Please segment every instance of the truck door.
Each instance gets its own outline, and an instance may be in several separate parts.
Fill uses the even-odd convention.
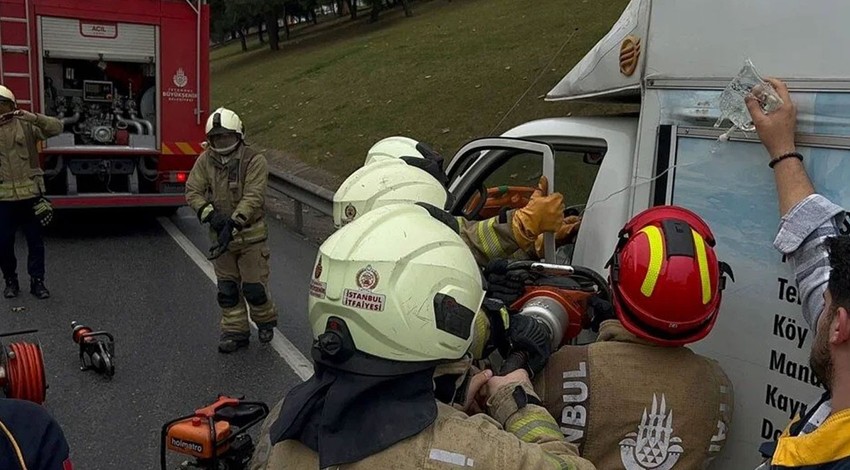
[[[635,146],[637,120],[626,118],[555,118],[535,121],[521,125],[507,132],[495,142],[475,141],[465,146],[452,160],[447,170],[450,180],[450,190],[455,198],[452,212],[476,221],[496,215],[502,207],[518,208],[525,205],[544,171],[544,154],[551,151],[554,163],[550,189],[563,194],[566,207],[565,215],[576,215],[583,218],[576,242],[559,247],[554,261],[561,263],[577,263],[602,272],[607,258],[598,254],[600,244],[611,245],[612,250],[618,231],[628,216],[627,202],[629,195],[628,191],[612,194],[630,185],[633,154]]]
[[[461,148],[449,166],[448,173],[451,179],[450,191],[454,197],[449,209],[453,214],[462,216],[469,220],[483,220],[496,216],[505,208],[520,208],[526,204],[537,186],[537,180],[544,174],[553,184],[555,178],[554,151],[550,146],[544,143],[512,138],[486,138],[473,141]],[[496,183],[491,176],[495,171],[503,169],[513,173],[513,184]],[[555,248],[553,234],[545,234],[546,259],[551,262],[555,261],[554,252]],[[537,175],[533,182],[526,181],[529,175]],[[500,176],[495,179],[505,181]],[[547,191],[552,192],[551,186]]]

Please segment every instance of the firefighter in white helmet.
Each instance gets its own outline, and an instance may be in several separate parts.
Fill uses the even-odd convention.
[[[258,327],[259,341],[266,343],[272,340],[277,320],[276,307],[268,291],[269,265],[268,231],[265,220],[264,206],[268,175],[266,156],[245,145],[243,124],[237,113],[225,108],[219,108],[210,115],[206,123],[207,147],[197,160],[188,178],[186,186],[186,198],[189,205],[196,213],[201,222],[209,225],[213,246],[209,257],[213,260],[218,286],[217,299],[222,312],[219,352],[230,353],[248,345],[250,336],[248,312]]]
[[[435,377],[444,366],[468,363],[467,352],[473,339],[472,325],[483,300],[482,280],[475,260],[457,233],[415,204],[398,204],[378,208],[336,232],[320,247],[311,277],[308,314],[313,333],[314,376],[291,390],[265,420],[250,469],[298,469],[307,468],[392,469],[449,468],[463,458],[463,464],[478,469],[592,469],[594,465],[576,455],[575,447],[567,442],[553,420],[539,404],[524,369],[503,377],[493,377],[490,370],[477,374],[463,394],[465,399],[483,392],[488,415],[470,415],[435,398]]]
[[[396,159],[404,157],[417,158],[423,158],[434,161],[442,168],[444,161],[442,155],[435,151],[427,144],[408,137],[400,136],[393,136],[382,139],[372,146],[369,150],[364,164],[368,165],[375,162],[390,159]]]
[[[443,168],[444,164],[444,159],[442,155],[434,150],[427,144],[408,137],[398,136],[391,136],[383,139],[374,144],[367,153],[364,167],[374,163],[389,160],[402,160],[413,166],[423,169],[430,174],[444,186],[448,187],[448,178]]]
[[[30,277],[30,292],[39,299],[46,299],[51,295],[44,284],[45,270],[45,251],[42,230],[52,219],[52,206],[45,196],[46,191],[36,143],[62,133],[63,125],[57,118],[35,113],[18,108],[18,103],[13,93],[7,87],[0,85],[0,265],[5,281],[4,298],[16,298],[20,293],[14,244],[16,233],[19,228],[23,230],[28,246],[27,270]]]
[[[564,205],[561,193],[546,194],[548,186],[546,178],[541,178],[539,187],[526,206],[483,221],[472,221],[459,217],[454,218],[454,222],[479,264],[484,266],[493,259],[527,259],[535,255],[542,257],[543,232],[555,232],[557,245],[566,243],[576,235],[579,223],[572,223],[563,217]],[[343,182],[334,194],[333,213],[335,226],[339,228],[374,208],[401,202],[423,202],[441,211],[450,205],[451,195],[435,176],[433,167],[429,165],[421,166],[425,159],[385,158],[364,166],[353,173]]]

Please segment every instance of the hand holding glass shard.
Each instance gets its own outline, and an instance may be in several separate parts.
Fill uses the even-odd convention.
[[[754,131],[755,128],[745,102],[745,97],[752,94],[759,102],[763,111],[769,113],[778,108],[783,102],[771,85],[759,75],[751,60],[747,59],[739,74],[729,83],[720,96],[719,105],[721,115],[714,127],[719,127],[724,120],[732,121],[734,128],[749,132]]]

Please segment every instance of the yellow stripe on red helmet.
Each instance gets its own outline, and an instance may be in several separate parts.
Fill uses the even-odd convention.
[[[650,252],[650,260],[647,274],[641,286],[641,293],[647,297],[651,297],[659,277],[664,258],[664,246],[663,237],[660,229],[656,226],[648,226],[641,229],[639,233],[644,233],[648,240]]]
[[[706,244],[704,239],[700,234],[693,230],[692,231],[696,252],[701,281],[702,293],[702,301],[704,305],[709,303],[712,297],[711,292],[710,278],[706,250]]]

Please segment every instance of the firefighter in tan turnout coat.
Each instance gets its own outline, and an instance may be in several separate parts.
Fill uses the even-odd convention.
[[[197,214],[200,221],[209,225],[213,245],[210,256],[214,261],[218,290],[217,299],[222,311],[219,351],[229,353],[248,345],[250,335],[248,313],[257,325],[260,342],[270,342],[278,319],[275,305],[268,291],[269,267],[268,229],[265,220],[264,206],[268,175],[266,157],[245,145],[243,125],[239,117],[231,110],[220,108],[211,114],[206,125],[207,149],[197,160],[187,180],[186,197],[189,205]]]
[[[557,420],[568,441],[578,444],[582,455],[600,468],[633,470],[654,469],[703,469],[722,450],[729,430],[734,404],[732,384],[717,362],[697,354],[684,346],[707,336],[716,321],[728,266],[717,261],[714,251],[714,238],[705,222],[692,212],[673,206],[662,206],[640,213],[626,227],[611,264],[610,281],[615,305],[594,299],[594,323],[600,328],[597,341],[588,345],[563,347],[551,356],[542,373],[535,378],[534,385],[544,405]]]
[[[16,298],[20,292],[14,244],[17,230],[22,229],[28,245],[27,271],[30,277],[30,293],[41,300],[51,296],[44,284],[45,270],[45,250],[42,231],[52,218],[53,209],[49,201],[44,197],[45,185],[39,159],[37,142],[62,133],[63,125],[57,118],[18,109],[15,96],[7,87],[0,85],[0,268],[5,279],[4,298]]]
[[[488,370],[476,375],[464,395],[469,398],[482,389],[488,414],[470,415],[436,398],[435,385],[440,369],[464,362],[473,339],[472,325],[484,298],[483,281],[473,255],[456,231],[421,207],[410,203],[378,207],[337,231],[320,247],[311,279],[308,316],[313,332],[314,376],[291,390],[266,418],[250,468],[271,470],[323,468],[356,469],[512,469],[590,470],[596,467],[576,455],[575,447],[565,441],[554,420],[540,405],[524,369],[498,378]],[[400,237],[405,227],[416,227]]]

